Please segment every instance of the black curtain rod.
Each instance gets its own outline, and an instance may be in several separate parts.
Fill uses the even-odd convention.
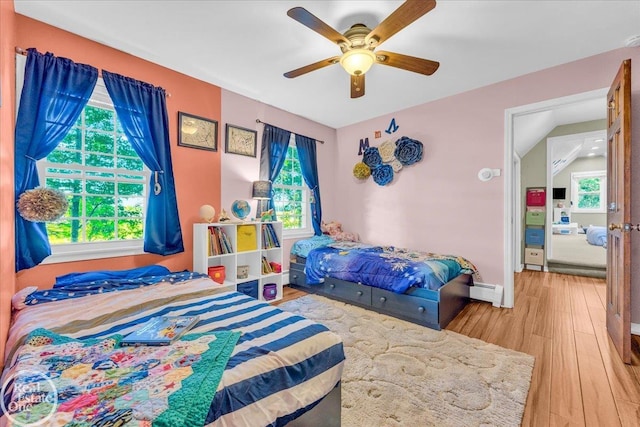
[[[26,50],[19,47],[15,47],[15,53],[19,54],[23,56],[26,56],[28,52]],[[171,97],[171,94],[165,90],[165,96],[167,97]],[[100,70],[98,70],[98,75],[101,79],[102,78],[102,74]]]
[[[272,126],[275,126],[268,123],[264,122],[263,123],[260,119],[256,119],[256,123],[268,124]],[[307,138],[313,139],[318,142],[322,144],[324,144],[324,141],[318,140],[314,138],[308,137]],[[299,134],[295,132],[291,132],[302,136],[305,136],[300,134]]]

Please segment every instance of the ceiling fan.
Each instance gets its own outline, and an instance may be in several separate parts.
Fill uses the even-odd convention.
[[[431,10],[436,6],[436,0],[407,0],[378,25],[375,29],[371,30],[363,24],[357,23],[342,34],[325,23],[302,7],[296,7],[288,10],[287,15],[338,45],[342,51],[342,55],[325,59],[285,73],[285,77],[292,78],[338,63],[350,74],[351,83],[350,98],[359,98],[365,94],[365,74],[374,63],[390,66],[426,75],[431,75],[439,68],[439,62],[386,51],[375,51],[375,48],[395,34]]]

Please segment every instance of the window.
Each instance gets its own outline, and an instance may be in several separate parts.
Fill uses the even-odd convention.
[[[38,162],[38,170],[41,184],[47,187],[58,189],[67,195],[70,207],[60,220],[46,224],[53,256],[46,259],[45,263],[128,255],[142,252],[148,185],[150,174],[124,134],[104,85],[100,78],[91,99],[74,126],[52,153]]]
[[[588,172],[576,172],[571,174],[572,210],[572,212],[583,213],[602,213],[606,212],[606,171],[590,171]]]
[[[309,190],[304,181],[302,174],[295,143],[295,135],[291,133],[291,138],[283,168],[277,178],[274,182],[272,187],[274,207],[278,220],[283,222],[283,231],[286,236],[313,235],[310,218]]]

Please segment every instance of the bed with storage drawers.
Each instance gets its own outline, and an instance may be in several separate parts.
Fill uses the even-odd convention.
[[[462,257],[413,251],[396,248],[337,242],[298,253],[295,244],[291,252],[296,258],[290,263],[289,278],[290,285],[306,291],[339,300],[439,330],[445,327],[469,302],[470,288],[473,284],[473,275],[478,273],[474,265]]]

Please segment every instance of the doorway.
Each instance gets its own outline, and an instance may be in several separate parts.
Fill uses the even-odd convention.
[[[607,253],[606,248],[606,235],[607,215],[606,210],[607,170],[606,119],[586,123],[592,126],[602,125],[602,130],[578,133],[546,138],[547,203],[548,211],[546,233],[546,264],[548,271],[566,274],[602,278],[606,278]]]
[[[515,238],[523,233],[523,217],[521,207],[521,174],[520,159],[554,128],[559,125],[593,120],[599,117],[586,117],[582,118],[572,117],[571,110],[579,111],[579,106],[598,106],[604,110],[608,88],[603,88],[597,90],[560,98],[553,99],[517,107],[505,110],[505,120],[504,181],[505,185],[504,210],[505,215],[504,248],[505,257],[503,278],[504,284],[504,307],[513,307],[514,301],[514,280],[513,273],[522,270],[522,241]],[[546,181],[540,184],[546,187]]]

